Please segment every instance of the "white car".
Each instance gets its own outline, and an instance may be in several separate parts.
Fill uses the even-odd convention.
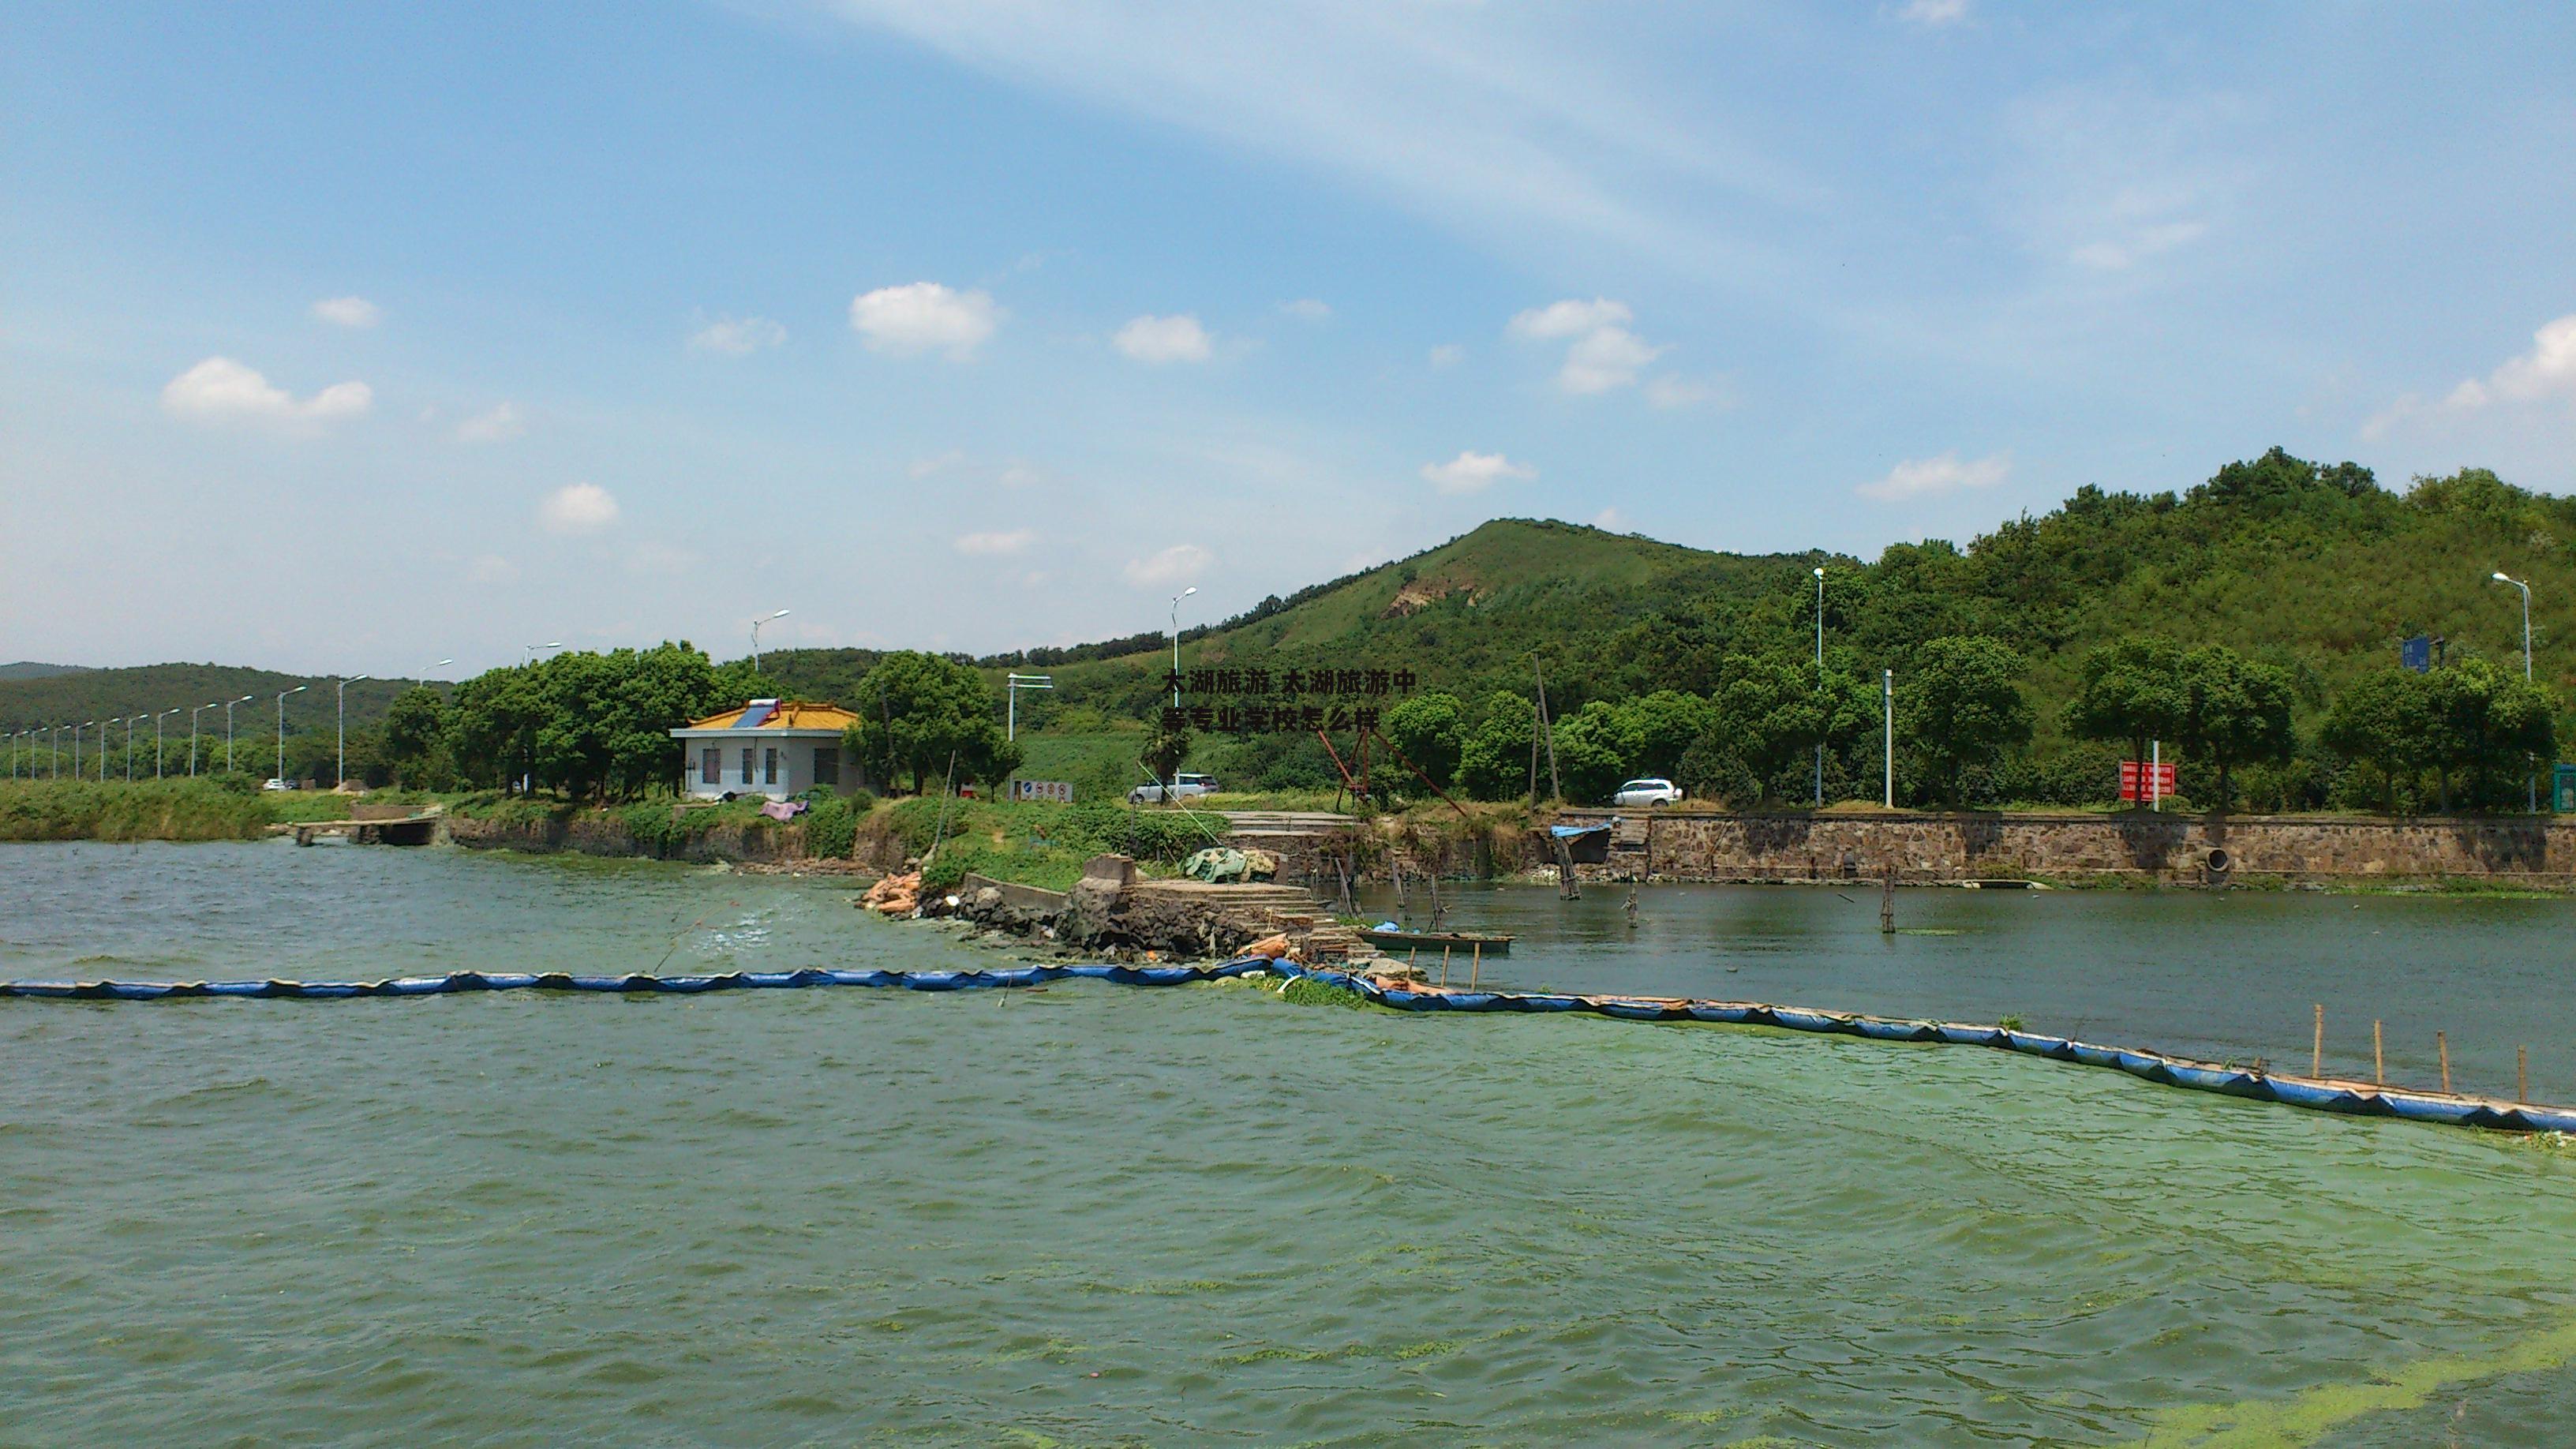
[[[1213,777],[1198,774],[1177,773],[1168,787],[1159,785],[1142,785],[1132,788],[1127,796],[1129,804],[1168,803],[1211,794],[1219,788]]]
[[[1670,805],[1684,799],[1684,792],[1670,781],[1662,778],[1643,778],[1625,782],[1614,794],[1611,805],[1621,807],[1660,807]]]

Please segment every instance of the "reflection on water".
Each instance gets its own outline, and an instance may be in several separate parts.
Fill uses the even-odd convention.
[[[2437,1032],[2446,1033],[2457,1086],[2511,1096],[2517,1045],[2529,1047],[2534,1097],[2576,1103],[2576,900],[2228,891],[2109,892],[1910,889],[1897,892],[1897,937],[1880,934],[1876,888],[1645,885],[1634,930],[1624,918],[1625,885],[1587,887],[1583,900],[1559,902],[1552,888],[1464,887],[1445,892],[1450,927],[1515,934],[1513,953],[1486,964],[1483,979],[1504,986],[1721,998],[1982,1022],[2018,1014],[2034,1029],[2243,1062],[2258,1058],[2303,1072],[2311,1055],[2315,1006],[2326,1008],[2328,1070],[2368,1077],[2373,1019],[2381,1020],[2390,1079],[2438,1085]],[[1363,909],[1395,914],[1392,892],[1364,893]]]
[[[1247,985],[1143,991],[1070,983],[1043,992],[966,997],[842,990],[640,999],[522,994],[357,1002],[0,1003],[0,1371],[9,1441],[1272,1443],[2125,1443],[2554,1444],[2576,1434],[2575,1156],[2514,1138],[2286,1111],[1998,1054],[1761,1032],[1525,1017],[1437,1018],[1295,1007]],[[395,851],[81,846],[0,850],[11,901],[0,971],[39,976],[103,954],[172,974],[341,976],[466,969],[769,968],[816,963],[948,968],[992,959],[936,931],[864,920],[833,886],[671,867]],[[2275,968],[2382,983],[2426,939],[2492,949],[2539,934],[2509,903],[1907,896],[1906,919],[1966,934],[1879,941],[1873,901],[1820,892],[1647,892],[1634,946],[1611,894],[1564,912],[1547,892],[1476,895],[1461,910],[1525,933],[1511,979],[1985,1014],[2166,1010],[2181,1021],[2243,939],[2316,944],[2345,911],[2340,955]],[[2213,1000],[2253,1021],[2270,997],[2231,988]],[[2200,984],[2142,990],[2168,954]]]

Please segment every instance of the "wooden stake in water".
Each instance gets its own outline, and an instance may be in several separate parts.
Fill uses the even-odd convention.
[[[2437,1047],[2440,1060],[2442,1090],[2446,1095],[2453,1091],[2447,1045],[2446,1032],[2437,1031]]]
[[[1481,941],[1474,943],[1471,969],[1470,990],[1475,991],[1481,965]]]
[[[1896,879],[1896,868],[1891,863],[1884,877],[1879,916],[1881,934],[1893,934],[1895,930],[1894,914]]]
[[[2385,1086],[2384,1065],[2384,1047],[2381,1021],[2374,1018],[2373,1029],[2374,1067],[2374,1081],[2376,1085]]]
[[[2314,1035],[2312,1049],[2312,1060],[2311,1077],[2321,1077],[2323,1023],[2321,1002],[2314,1007]]]
[[[2530,1102],[2527,1075],[2527,1046],[2517,1045],[2517,1101],[2523,1103]]]
[[[1445,987],[1452,954],[1454,947],[1448,944],[1444,944],[1440,980],[1440,984]]]

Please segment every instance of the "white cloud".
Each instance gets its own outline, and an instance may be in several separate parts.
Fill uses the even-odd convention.
[[[562,534],[595,532],[615,522],[620,510],[612,495],[597,484],[582,482],[568,485],[549,495],[541,504],[538,513],[540,524],[549,531]]]
[[[1855,491],[1864,497],[1888,501],[1903,501],[1923,497],[1943,495],[1962,490],[1990,488],[2006,480],[2012,463],[2009,451],[1963,462],[1954,450],[1932,458],[1902,461],[1883,479],[1859,486]]]
[[[786,338],[786,329],[777,321],[757,316],[737,318],[725,314],[706,323],[691,335],[687,344],[691,350],[711,352],[732,356],[742,356],[761,349],[781,345]]]
[[[1456,458],[1444,463],[1424,464],[1419,471],[1420,476],[1442,494],[1459,495],[1479,492],[1504,479],[1528,481],[1538,476],[1535,468],[1513,463],[1501,454],[1482,454],[1463,450]]]
[[[205,423],[251,422],[301,431],[327,421],[364,414],[372,405],[372,391],[363,381],[336,383],[303,400],[270,383],[261,373],[231,358],[218,356],[203,360],[165,385],[161,405],[174,416]]]
[[[378,305],[355,295],[321,300],[313,303],[310,312],[314,318],[335,325],[352,328],[371,328],[380,321],[382,313]]]
[[[944,452],[918,459],[908,465],[907,472],[911,478],[919,479],[935,475],[962,465],[967,461],[967,454],[961,449],[951,449]]]
[[[2480,408],[2498,401],[2536,401],[2554,393],[2576,398],[2576,313],[2547,322],[2535,332],[2532,351],[2508,360],[2483,381],[2473,379],[2461,382],[2445,400],[2446,406],[2460,410]]]
[[[1633,313],[1625,304],[1603,298],[1587,301],[1576,299],[1561,300],[1544,307],[1524,310],[1511,319],[1507,330],[1516,336],[1535,339],[1551,339],[1575,336],[1602,327],[1624,324],[1633,320]]]
[[[1568,393],[1586,395],[1604,392],[1635,383],[1640,372],[1668,348],[1651,345],[1623,327],[1602,326],[1575,340],[1558,375],[1559,386]]]
[[[2097,241],[2077,247],[2069,253],[2069,260],[2080,266],[2103,271],[2126,270],[2141,261],[2169,252],[2199,239],[2208,232],[2208,224],[2197,221],[2177,221],[2136,228],[2119,241]]]
[[[474,558],[467,567],[466,576],[468,583],[485,584],[505,582],[516,577],[518,570],[509,560],[497,554],[485,553]]]
[[[1155,586],[1187,582],[1198,577],[1215,562],[1215,556],[1208,548],[1192,543],[1183,543],[1171,546],[1147,558],[1132,560],[1124,566],[1123,573],[1129,583],[1139,586]]]
[[[1309,322],[1320,322],[1328,320],[1334,312],[1330,305],[1318,299],[1304,298],[1280,303],[1279,312]]]
[[[959,292],[932,281],[876,289],[855,297],[850,308],[850,323],[873,350],[904,356],[938,349],[957,362],[970,359],[978,347],[993,335],[1006,314],[987,293],[977,290]]]
[[[1022,462],[1014,462],[1004,466],[996,476],[996,481],[1002,486],[1010,488],[1024,488],[1043,482],[1045,476],[1040,470]]]
[[[1022,528],[1005,532],[983,532],[966,534],[956,538],[953,545],[957,552],[972,556],[991,556],[1014,555],[1024,552],[1038,538],[1035,530]]]
[[[471,443],[495,443],[518,437],[526,431],[525,419],[515,404],[505,401],[487,412],[468,419],[458,425],[454,435],[459,441]]]
[[[1940,27],[1960,23],[1966,18],[1968,11],[1968,0],[1911,0],[1898,12],[1898,19],[1927,28]]]
[[[1453,366],[1464,359],[1465,353],[1463,346],[1452,343],[1443,343],[1431,348],[1428,355],[1430,365],[1434,368],[1445,368]]]
[[[1532,340],[1573,339],[1557,378],[1561,390],[1574,395],[1593,395],[1635,383],[1640,372],[1668,348],[1649,344],[1626,326],[1634,317],[1627,305],[1603,297],[1590,300],[1568,299],[1515,314],[1506,328],[1511,335]]]
[[[1115,335],[1112,342],[1120,352],[1131,359],[1147,363],[1204,362],[1211,356],[1211,338],[1196,318],[1186,313],[1166,317],[1140,316],[1126,323]]]
[[[1692,378],[1674,374],[1663,374],[1648,380],[1643,393],[1651,404],[1659,408],[1673,409],[1703,405],[1732,409],[1737,402],[1730,378],[1721,375],[1702,378]]]
[[[1629,532],[1629,519],[1618,507],[1613,506],[1602,509],[1591,521],[1592,526],[1606,531],[1617,532]]]

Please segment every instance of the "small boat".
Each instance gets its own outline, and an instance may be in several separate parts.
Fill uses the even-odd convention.
[[[1404,929],[1390,921],[1375,927],[1360,928],[1357,933],[1366,941],[1383,949],[1451,948],[1460,951],[1480,950],[1485,954],[1506,955],[1514,938],[1510,935],[1457,932],[1416,931]]]

